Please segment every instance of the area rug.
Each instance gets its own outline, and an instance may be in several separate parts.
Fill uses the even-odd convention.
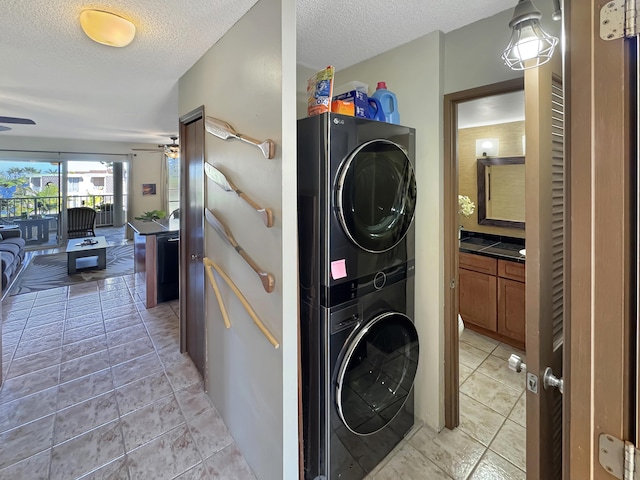
[[[134,273],[134,258],[132,245],[123,245],[119,246],[108,246],[106,252],[106,269],[101,270],[89,267],[71,275],[67,275],[67,253],[40,255],[35,256],[23,271],[18,275],[9,292],[10,296],[76,284],[84,282],[100,280]],[[80,261],[89,259],[78,259],[78,267],[80,267]]]

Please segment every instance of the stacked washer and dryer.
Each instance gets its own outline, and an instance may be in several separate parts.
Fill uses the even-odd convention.
[[[413,386],[418,363],[419,345],[413,318],[414,310],[415,237],[413,220],[416,203],[416,185],[414,172],[415,130],[408,127],[329,113],[298,120],[298,202],[300,283],[304,468],[306,480],[361,480],[399,443],[414,423]]]

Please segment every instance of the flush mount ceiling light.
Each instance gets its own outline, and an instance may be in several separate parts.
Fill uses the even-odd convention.
[[[172,141],[172,144],[164,145],[164,154],[168,157],[174,159],[179,158],[180,156],[180,149],[178,144],[176,144],[176,141],[178,137],[174,136],[170,137]]]
[[[80,22],[83,30],[87,36],[96,42],[106,45],[116,47],[122,47],[126,46],[133,40],[136,30],[135,25],[127,19],[108,12],[97,10],[83,10],[80,15]]]
[[[509,24],[513,31],[510,42],[502,54],[502,58],[507,66],[514,70],[523,70],[536,67],[548,62],[551,58],[558,39],[549,35],[541,28],[540,23],[541,14],[530,0],[520,0],[515,8],[513,17]]]

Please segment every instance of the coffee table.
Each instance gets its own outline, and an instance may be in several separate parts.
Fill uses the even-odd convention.
[[[107,242],[105,236],[95,236],[97,237],[92,237],[72,239],[68,241],[66,252],[68,257],[68,275],[73,274],[77,272],[77,259],[89,257],[97,257],[97,269],[106,269],[106,252]],[[92,241],[92,245],[88,243]]]

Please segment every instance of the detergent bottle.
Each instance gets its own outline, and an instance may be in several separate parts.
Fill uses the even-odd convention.
[[[368,100],[369,106],[367,118],[371,119],[384,122],[386,121],[385,115],[381,104],[378,99],[373,97],[369,97]]]
[[[400,124],[400,115],[398,109],[397,99],[395,94],[387,89],[385,82],[378,82],[376,91],[373,93],[372,97],[378,100],[384,113],[385,120],[387,123]]]

